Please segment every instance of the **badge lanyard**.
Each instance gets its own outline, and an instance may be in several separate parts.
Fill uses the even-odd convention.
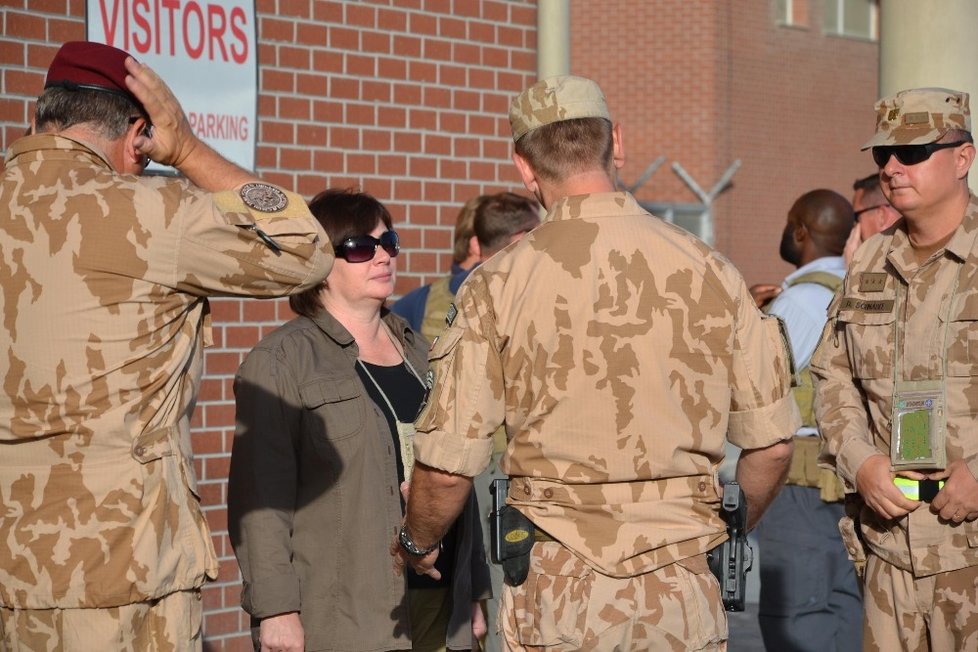
[[[900,291],[896,291],[894,329],[895,352],[891,424],[890,456],[893,469],[939,470],[946,467],[946,405],[947,349],[951,318],[958,289],[961,265],[955,275],[949,298],[943,333],[943,350],[941,356],[941,375],[939,379],[912,381],[904,380],[904,363],[901,340]],[[909,297],[909,284],[906,291]]]
[[[398,438],[405,480],[410,480],[414,464],[413,440],[415,433],[415,427],[413,422],[403,422],[399,420],[398,416],[386,394],[365,365],[358,357],[357,361],[377,390],[386,404],[394,420]],[[403,361],[410,372],[424,389],[425,384],[385,324],[384,325],[385,331],[400,354]]]

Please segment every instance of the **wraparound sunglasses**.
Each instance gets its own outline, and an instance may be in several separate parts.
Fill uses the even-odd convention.
[[[368,235],[349,237],[344,239],[334,247],[336,257],[342,258],[351,263],[367,262],[373,259],[378,245],[392,258],[397,256],[399,252],[399,239],[396,231],[390,230],[381,234],[379,238]]]

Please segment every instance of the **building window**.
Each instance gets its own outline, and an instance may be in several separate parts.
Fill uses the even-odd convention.
[[[826,33],[842,36],[875,40],[878,38],[877,25],[878,0],[823,0],[824,14],[824,28]]]
[[[809,23],[809,12],[808,5],[811,0],[775,0],[775,23],[780,26],[787,27],[793,27],[807,29]]]
[[[779,25],[789,25],[793,24],[792,17],[793,19],[792,10],[793,0],[776,0],[776,20]]]

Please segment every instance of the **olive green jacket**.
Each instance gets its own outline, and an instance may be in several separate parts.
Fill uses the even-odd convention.
[[[394,449],[385,415],[371,400],[354,369],[359,349],[348,331],[324,310],[313,319],[298,317],[269,335],[248,355],[235,380],[237,419],[229,482],[229,533],[244,577],[243,608],[256,619],[298,610],[306,636],[306,650],[380,650],[411,649],[411,639],[405,579],[394,574],[389,548],[402,519]],[[478,513],[474,492],[459,521],[448,648],[471,650],[471,603],[491,593]],[[385,311],[384,320],[401,344],[408,360],[422,374],[427,367],[426,344],[401,318]]]

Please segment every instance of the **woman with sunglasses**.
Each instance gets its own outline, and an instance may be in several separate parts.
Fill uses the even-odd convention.
[[[404,505],[399,488],[413,465],[413,422],[424,399],[428,344],[384,305],[393,291],[399,243],[387,209],[369,194],[329,189],[314,198],[309,207],[333,242],[337,261],[323,285],[290,298],[290,306],[299,316],[264,338],[246,358],[235,380],[237,423],[228,489],[229,533],[244,578],[243,607],[252,617],[256,650],[284,650],[470,650],[486,628],[477,600],[488,596],[489,582],[475,495],[443,544],[441,581],[411,573],[406,579],[395,575],[387,550],[392,535],[400,528]]]

